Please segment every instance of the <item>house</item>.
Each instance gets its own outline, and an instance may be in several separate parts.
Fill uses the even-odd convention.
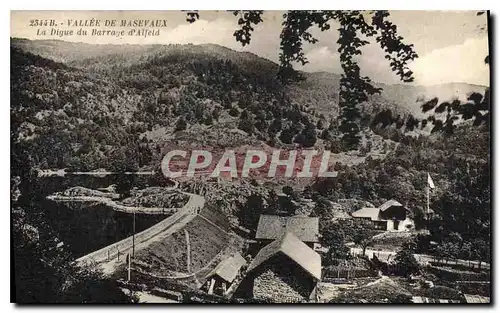
[[[317,243],[319,239],[319,218],[315,217],[295,216],[291,217],[287,217],[272,215],[261,215],[259,221],[255,238],[261,243],[260,248],[283,236],[285,232],[291,232],[301,241],[313,249],[315,243]]]
[[[247,264],[246,260],[238,253],[235,253],[232,257],[222,260],[206,277],[207,282],[204,287],[209,294],[226,295],[227,291],[231,287],[241,270],[243,266]]]
[[[407,231],[413,228],[413,222],[410,218],[408,209],[396,200],[389,200],[377,208],[363,208],[352,213],[352,217],[363,219],[370,220],[377,229],[392,231]]]
[[[258,299],[281,303],[290,302],[306,302],[315,299],[316,295],[317,284],[321,279],[321,256],[299,239],[297,236],[290,232],[285,232],[282,236],[260,250],[249,266],[247,273],[237,290],[236,295],[241,297]]]

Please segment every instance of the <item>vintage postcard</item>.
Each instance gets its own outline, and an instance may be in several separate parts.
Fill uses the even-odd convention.
[[[57,303],[354,303],[491,303],[491,151],[489,11],[234,11],[11,11],[11,89],[10,100],[12,281],[11,302],[24,304]]]

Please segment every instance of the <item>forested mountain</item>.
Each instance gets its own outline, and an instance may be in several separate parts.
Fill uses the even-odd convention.
[[[195,58],[199,57],[229,60],[242,69],[270,77],[274,76],[278,69],[278,65],[268,60],[247,52],[237,52],[228,48],[213,44],[189,45],[99,45],[80,43],[74,43],[56,40],[38,40],[34,41],[14,38],[10,45],[49,59],[78,67],[96,68],[129,65],[143,62],[152,56],[164,56],[177,54],[188,55]],[[475,85],[463,83],[448,83],[439,85],[425,86],[406,85],[400,84],[390,85],[378,83],[374,86],[382,88],[381,95],[371,96],[370,102],[365,106],[367,113],[372,113],[380,110],[389,108],[397,114],[406,114],[410,113],[416,116],[422,116],[421,104],[435,97],[443,101],[449,101],[456,98],[463,100],[472,92],[484,93],[486,86]],[[292,101],[309,107],[321,113],[337,115],[338,111],[338,96],[340,75],[326,72],[302,73],[307,79],[286,88]]]

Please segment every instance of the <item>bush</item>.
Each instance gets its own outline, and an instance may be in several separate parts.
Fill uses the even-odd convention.
[[[240,121],[238,125],[238,128],[250,134],[254,131],[254,128],[253,121],[250,115],[247,111],[243,111],[241,114],[240,119]]]
[[[182,117],[180,118],[179,118],[176,124],[175,131],[181,131],[186,129],[187,128],[187,124],[186,120]]]
[[[413,251],[407,247],[405,247],[397,253],[395,259],[397,263],[398,266],[403,270],[403,274],[406,276],[419,272],[420,268],[420,265],[413,255]]]
[[[231,109],[229,111],[229,115],[234,117],[238,117],[240,114],[237,108],[233,107],[231,107]]]
[[[311,147],[315,145],[317,139],[316,137],[316,133],[315,128],[313,124],[309,123],[306,127],[300,134],[296,136],[294,142],[298,143],[305,147]]]
[[[282,142],[287,144],[291,144],[296,133],[296,131],[290,127],[283,130],[280,135],[279,138]]]

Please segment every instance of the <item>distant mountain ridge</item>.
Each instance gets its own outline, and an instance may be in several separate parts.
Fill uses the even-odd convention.
[[[451,82],[444,84],[428,86],[397,84],[392,85],[380,83],[375,83],[376,87],[382,88],[381,94],[372,96],[370,100],[371,104],[377,106],[387,106],[398,113],[410,113],[417,117],[423,116],[421,106],[424,102],[436,97],[442,102],[457,99],[465,101],[468,95],[474,92],[483,94],[487,86],[476,85],[472,84]],[[338,103],[338,93],[340,82],[340,74],[325,72],[317,72],[313,73],[305,73],[307,80],[299,85],[311,96],[316,92],[327,94],[332,100],[332,102]],[[325,107],[321,110],[332,110],[328,107]]]
[[[244,69],[264,75],[275,75],[278,69],[278,64],[249,52],[238,52],[226,47],[214,44],[207,44],[195,45],[191,44],[147,45],[129,45],[75,43],[59,40],[32,40],[16,38],[11,38],[11,46],[60,62],[77,67],[90,67],[100,60],[104,63],[115,64],[119,62],[131,65],[145,61],[148,57],[178,52],[204,55],[208,57],[230,60]],[[436,97],[441,101],[447,101],[457,98],[463,100],[470,94],[474,92],[484,93],[486,86],[452,82],[444,84],[429,86],[419,86],[399,84],[391,85],[379,83],[374,84],[383,89],[380,95],[370,97],[369,103],[362,105],[367,114],[375,113],[383,109],[390,109],[397,114],[403,115],[411,114],[417,117],[423,116],[421,108],[422,103]],[[338,116],[338,94],[341,75],[328,72],[315,72],[313,73],[303,73],[307,80],[287,87],[293,101],[327,115]]]

